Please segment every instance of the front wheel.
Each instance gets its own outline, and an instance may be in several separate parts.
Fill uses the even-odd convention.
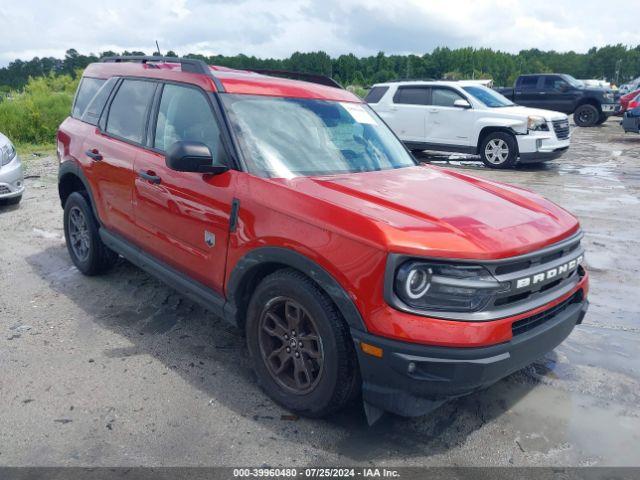
[[[284,407],[301,415],[312,417],[321,417],[341,408],[358,393],[358,376],[357,363],[353,343],[346,324],[335,307],[323,291],[307,277],[298,271],[286,269],[270,274],[257,287],[249,304],[246,329],[248,350],[260,385],[271,398]]]
[[[607,119],[609,117],[603,113],[601,113],[596,123],[596,125],[600,125],[604,123]]]
[[[576,125],[580,127],[591,127],[596,125],[600,117],[600,113],[598,109],[594,106],[590,104],[585,104],[580,106],[575,110],[574,115],[574,120]]]
[[[480,147],[480,153],[482,161],[487,167],[499,169],[510,168],[515,165],[517,158],[517,144],[513,135],[505,132],[494,132],[487,135],[483,140]]]

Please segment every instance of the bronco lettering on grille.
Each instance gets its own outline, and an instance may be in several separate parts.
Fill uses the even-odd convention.
[[[568,262],[551,269],[526,277],[521,278],[516,281],[516,289],[523,288],[538,284],[555,277],[572,271],[578,267],[583,261],[583,255],[582,255]]]

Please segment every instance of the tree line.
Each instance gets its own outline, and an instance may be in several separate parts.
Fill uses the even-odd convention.
[[[510,85],[518,75],[525,73],[550,72],[568,73],[577,78],[595,78],[622,83],[640,75],[640,45],[633,47],[618,44],[589,49],[586,53],[546,51],[535,49],[523,50],[514,54],[486,48],[454,48],[440,47],[423,55],[387,55],[380,51],[376,56],[358,57],[352,54],[341,55],[334,59],[323,51],[304,53],[296,52],[286,59],[260,58],[241,54],[236,56],[188,54],[184,57],[199,58],[211,64],[243,69],[281,69],[329,75],[345,85],[368,86],[374,83],[396,79],[438,79],[493,78],[495,85]],[[110,51],[94,54],[84,55],[70,48],[62,59],[50,57],[36,58],[27,61],[16,60],[0,70],[0,91],[19,90],[27,84],[30,77],[39,77],[51,74],[67,74],[74,77],[77,71],[104,56],[112,56],[118,53]],[[145,55],[143,51],[123,51],[121,55]],[[166,56],[176,56],[175,52],[169,51]]]
[[[460,78],[493,78],[496,85],[508,85],[521,73],[548,72],[554,71],[572,74],[577,78],[604,78],[615,81],[617,75],[622,82],[640,75],[640,46],[633,48],[616,45],[592,49],[582,54],[571,52],[562,53],[528,50],[513,54],[487,49],[462,48],[458,49],[438,48],[426,55],[386,55],[381,52],[374,56],[360,57],[350,54],[332,58],[326,52],[296,53],[285,59],[261,59],[244,55],[228,56],[186,55],[213,64],[236,68],[261,69],[282,69],[330,75],[345,85],[355,86],[356,93],[362,95],[366,92],[362,88],[377,82],[393,79]],[[82,69],[102,56],[114,56],[117,52],[103,52],[99,55],[83,55],[71,48],[63,59],[49,58],[35,58],[29,61],[16,60],[0,70],[0,130],[18,144],[37,143],[49,144],[53,142],[57,126],[68,115]],[[144,55],[144,52],[126,52],[122,55]],[[167,52],[166,56],[176,56],[174,52]]]

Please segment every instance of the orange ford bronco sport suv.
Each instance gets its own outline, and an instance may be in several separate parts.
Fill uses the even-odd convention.
[[[582,320],[587,308],[588,275],[581,265],[583,253],[579,223],[571,214],[530,191],[431,166],[419,165],[377,115],[357,97],[325,77],[297,75],[308,82],[210,66],[198,60],[156,57],[113,57],[86,67],[70,116],[58,130],[59,192],[64,212],[64,229],[70,258],[84,275],[102,274],[121,255],[243,330],[260,386],[279,404],[303,415],[322,416],[341,407],[361,393],[370,422],[386,411],[412,416],[427,413],[447,399],[474,392],[523,367],[558,346]]]

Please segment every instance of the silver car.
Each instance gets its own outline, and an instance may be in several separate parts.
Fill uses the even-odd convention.
[[[22,167],[20,159],[11,141],[4,135],[0,132],[0,204],[16,204],[20,202],[25,188],[24,183]]]

